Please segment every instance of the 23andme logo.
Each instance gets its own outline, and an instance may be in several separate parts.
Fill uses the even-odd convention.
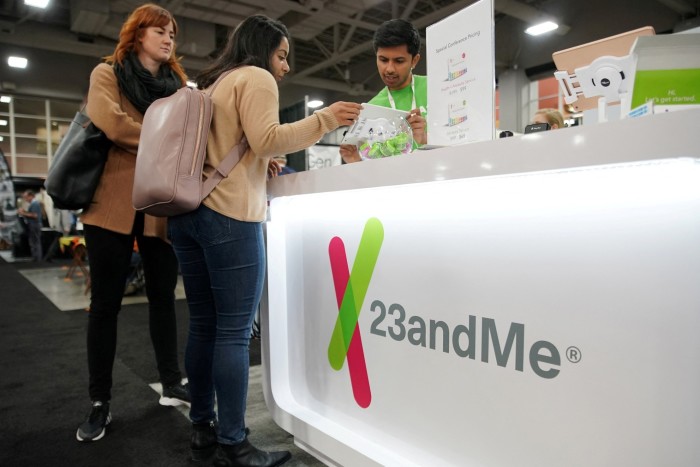
[[[340,237],[332,237],[329,246],[329,255],[339,313],[328,347],[328,357],[331,367],[337,371],[341,370],[347,355],[348,367],[354,397],[359,407],[366,408],[371,404],[371,393],[358,320],[365,297],[379,254],[384,236],[383,226],[377,218],[370,218],[366,224],[358,248],[351,272],[349,270],[344,242]]]

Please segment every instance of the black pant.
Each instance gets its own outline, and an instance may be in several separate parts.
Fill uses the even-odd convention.
[[[175,288],[177,283],[178,265],[176,257],[171,246],[161,239],[143,236],[143,215],[138,214],[132,235],[125,235],[90,225],[85,225],[85,234],[91,281],[91,300],[87,334],[87,346],[89,375],[89,392],[91,400],[109,401],[111,397],[112,373],[116,350],[117,328],[117,316],[120,310],[129,268],[135,237],[143,262],[147,294],[149,305],[149,327],[161,383],[165,386],[179,383],[182,377],[178,363],[175,305]]]
[[[34,261],[42,261],[43,257],[42,248],[41,237],[42,231],[41,222],[30,221],[27,223],[28,241],[30,247],[31,255]]]

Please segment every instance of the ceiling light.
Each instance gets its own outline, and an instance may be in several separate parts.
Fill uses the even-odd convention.
[[[8,96],[0,96],[0,103],[9,103],[12,101],[12,97]]]
[[[6,126],[8,125],[8,121],[3,119],[0,119],[0,126]]]
[[[530,35],[535,36],[539,35],[555,30],[559,27],[558,24],[551,21],[547,21],[542,23],[532,26],[525,30],[526,33]]]
[[[4,137],[2,136],[0,136],[0,142],[4,141]]]
[[[312,108],[317,108],[323,106],[323,101],[319,100],[310,100],[307,104],[308,107],[314,109]]]
[[[24,0],[25,5],[36,7],[44,9],[48,6],[50,0]]]
[[[27,59],[23,57],[10,56],[7,61],[9,66],[11,67],[18,68],[26,68],[28,63]]]

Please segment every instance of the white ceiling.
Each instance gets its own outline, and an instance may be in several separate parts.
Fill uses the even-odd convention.
[[[339,99],[365,100],[376,93],[382,85],[377,74],[371,42],[374,29],[384,21],[398,16],[412,21],[424,37],[426,27],[473,3],[474,0],[165,0],[155,1],[174,13],[179,23],[178,51],[188,72],[192,76],[205,65],[232,28],[248,15],[260,13],[279,19],[287,25],[292,36],[291,73],[281,88],[281,106],[285,106],[302,99],[305,94],[331,101]],[[129,0],[52,0],[47,11],[25,6],[23,0],[0,0],[0,90],[19,94],[81,99],[87,90],[89,72],[103,56],[112,52],[122,23],[130,11],[144,2]],[[537,77],[553,73],[551,54],[556,51],[647,25],[654,26],[658,34],[671,32],[685,22],[696,20],[700,9],[700,0],[495,0],[495,36],[497,73],[510,68],[524,69],[529,76]],[[534,38],[523,34],[527,26],[543,18],[553,18],[565,26],[562,32]],[[11,53],[22,53],[32,61],[26,71],[7,68],[6,57]],[[416,71],[425,73],[424,58]]]

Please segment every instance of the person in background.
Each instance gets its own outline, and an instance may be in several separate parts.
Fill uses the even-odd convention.
[[[414,146],[427,144],[426,121],[425,116],[427,112],[427,77],[413,74],[413,70],[420,60],[420,53],[421,40],[419,32],[410,22],[400,19],[394,19],[385,22],[375,31],[373,43],[378,71],[385,87],[367,103],[371,104],[410,112],[407,120],[412,129],[415,142]],[[341,158],[347,163],[362,161],[356,145],[340,145]]]
[[[54,218],[56,222],[53,228],[61,232],[63,236],[68,236],[75,233],[75,226],[76,222],[75,215],[72,211],[68,210],[64,210],[56,209],[54,212]]]
[[[33,261],[41,261],[43,257],[41,238],[43,219],[43,211],[40,203],[36,198],[35,193],[31,190],[25,190],[22,195],[23,199],[27,204],[27,208],[18,208],[18,215],[24,218],[27,226],[28,236],[28,240]]]
[[[133,11],[122,26],[116,50],[92,71],[87,102],[87,112],[96,126],[104,131],[113,144],[109,152],[105,168],[91,205],[81,214],[90,266],[91,294],[87,330],[87,350],[91,409],[75,435],[79,441],[95,441],[102,438],[111,419],[110,408],[113,366],[116,352],[117,323],[135,239],[143,260],[149,311],[149,326],[162,388],[161,405],[178,405],[189,402],[188,387],[182,384],[182,375],[178,362],[175,304],[178,264],[172,248],[166,240],[166,220],[135,212],[131,200],[137,151],[144,112],[153,101],[172,94],[186,83],[186,76],[175,55],[176,22],[168,11],[154,4],[144,4]]]
[[[190,323],[185,360],[192,399],[190,414],[193,428],[190,446],[193,460],[205,460],[212,456],[216,467],[244,466],[267,467],[280,465],[290,458],[289,451],[267,452],[256,448],[248,441],[245,420],[249,365],[249,344],[254,316],[261,298],[265,269],[265,251],[262,228],[267,206],[266,182],[268,175],[277,176],[279,167],[269,172],[272,157],[311,147],[326,133],[356,120],[361,104],[337,102],[302,120],[289,124],[279,124],[279,93],[277,85],[289,71],[290,38],[283,23],[261,15],[247,17],[235,28],[219,56],[195,79],[199,89],[208,89],[226,71],[235,70],[222,78],[211,96],[214,109],[205,165],[214,168],[245,135],[249,145],[231,173],[221,181],[195,211],[170,218],[169,235],[180,263],[190,314]]]
[[[551,108],[543,108],[535,112],[532,123],[536,124],[541,123],[547,123],[550,125],[550,129],[559,129],[565,127],[564,120],[562,114],[558,110]]]

